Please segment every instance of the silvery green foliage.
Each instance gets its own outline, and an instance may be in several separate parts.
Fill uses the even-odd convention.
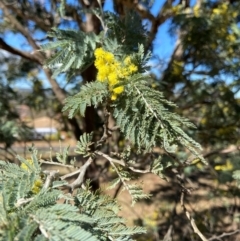
[[[195,126],[186,118],[180,116],[172,111],[170,110],[176,107],[176,105],[165,98],[162,93],[148,86],[148,82],[151,82],[151,77],[142,73],[138,73],[119,83],[118,85],[124,85],[124,92],[116,100],[111,102],[107,84],[97,81],[85,84],[78,94],[67,98],[63,111],[69,111],[69,117],[72,118],[76,113],[80,112],[81,117],[85,115],[86,107],[93,105],[94,107],[103,106],[109,108],[112,112],[117,124],[124,135],[137,148],[139,153],[144,152],[151,152],[154,147],[159,146],[169,153],[173,153],[177,152],[178,148],[182,146],[188,149],[191,153],[199,158],[203,161],[202,157],[199,153],[201,146],[188,135],[184,130],[184,128],[195,128]],[[138,47],[139,51],[133,55],[133,60],[141,66],[146,62],[146,57],[144,53],[143,46],[139,45]]]
[[[96,107],[98,106],[105,101],[109,95],[107,84],[102,82],[91,82],[86,84],[81,87],[81,91],[77,94],[73,96],[68,97],[65,102],[65,104],[63,108],[63,111],[69,110],[69,118],[72,118],[76,113],[80,112],[80,115],[84,117],[87,106],[92,106]]]
[[[48,34],[49,37],[55,38],[56,41],[45,44],[41,46],[42,50],[46,51],[47,50],[57,50],[57,53],[54,54],[46,61],[45,66],[54,70],[53,77],[55,77],[60,73],[78,69],[82,71],[92,64],[93,60],[93,52],[96,47],[96,43],[98,42],[98,36],[93,33],[87,33],[80,31],[68,29],[69,30],[53,29]]]
[[[125,87],[124,96],[120,98],[114,103],[112,105],[114,109],[113,115],[115,118],[117,124],[126,137],[138,148],[139,152],[141,152],[141,150],[150,151],[156,146],[160,146],[170,153],[174,153],[179,145],[187,148],[195,155],[202,159],[204,159],[197,153],[202,147],[190,137],[186,133],[183,129],[184,127],[195,128],[195,126],[187,119],[171,111],[170,108],[175,107],[175,104],[165,99],[161,92],[149,87],[147,84],[149,77],[138,74],[131,77]]]
[[[141,227],[126,227],[124,220],[117,215],[119,208],[116,201],[107,196],[102,194],[101,191],[94,193],[90,190],[89,183],[86,184],[86,189],[79,189],[75,195],[70,196],[66,196],[59,190],[55,188],[57,185],[47,188],[42,187],[41,191],[35,194],[31,191],[35,181],[41,179],[44,183],[45,177],[40,168],[36,150],[32,149],[32,164],[22,158],[18,159],[27,166],[27,170],[17,165],[2,161],[0,163],[0,240],[7,241],[11,241],[15,240],[26,241],[55,240],[88,241],[127,240],[132,240],[131,235],[143,233],[146,231]],[[59,203],[60,199],[66,201]]]

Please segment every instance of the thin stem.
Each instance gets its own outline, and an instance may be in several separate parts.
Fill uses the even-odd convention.
[[[93,161],[94,160],[90,157],[85,164],[81,167],[79,171],[80,171],[79,174],[78,178],[72,183],[67,186],[70,187],[72,191],[77,187],[80,187],[83,183],[84,179],[87,169],[91,164]]]
[[[180,202],[182,209],[189,220],[192,227],[195,233],[199,236],[202,241],[209,241],[206,238],[201,232],[197,226],[195,222],[195,221],[186,208],[184,202],[184,196],[185,192],[183,190],[181,194]]]

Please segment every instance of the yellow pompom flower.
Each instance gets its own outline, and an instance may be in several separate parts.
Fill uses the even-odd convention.
[[[106,53],[104,57],[105,60],[109,63],[113,63],[114,61],[114,55],[111,53],[110,52],[106,52]]]
[[[238,15],[239,14],[238,11],[234,11],[232,14],[232,15],[235,19]]]
[[[236,39],[235,35],[231,34],[230,33],[227,37],[227,40],[231,42],[235,42],[236,40]]]
[[[195,17],[199,17],[200,15],[200,6],[199,5],[195,5],[193,8],[193,13]]]
[[[111,96],[111,100],[114,101],[117,99],[117,95],[116,94],[112,94]]]
[[[36,179],[32,187],[31,191],[35,194],[39,193],[43,185],[43,183],[41,179],[37,179],[37,181]],[[27,164],[23,163],[22,163],[20,167],[25,170],[29,171],[29,168]],[[30,164],[28,165],[33,165],[33,161],[34,160],[30,159],[25,160],[28,161],[26,162]]]
[[[181,11],[182,10],[182,6],[179,4],[180,5],[173,6],[172,9],[173,14],[179,14]]]
[[[131,60],[130,56],[126,57],[124,60],[124,64],[127,65],[131,64]]]
[[[214,10],[213,8],[213,13],[217,15],[220,15],[221,13],[221,9],[215,8]]]
[[[25,170],[29,170],[29,167],[26,165],[28,164],[22,163],[20,167]],[[26,162],[30,164],[28,165],[33,165],[33,161],[34,160],[30,159],[25,160],[28,161]]]
[[[124,92],[124,86],[121,86],[114,88],[120,81],[122,81],[130,76],[134,73],[138,71],[138,67],[134,64],[133,64],[130,56],[128,56],[123,60],[123,64],[117,61],[112,53],[104,50],[103,48],[97,48],[94,53],[96,59],[94,63],[98,71],[97,76],[97,80],[103,82],[107,82],[109,87],[109,91],[112,92],[111,97],[111,101],[115,101],[120,94]]]
[[[98,73],[97,78],[99,81],[106,81],[109,75],[110,71],[110,70],[109,66],[104,66],[105,65],[101,66],[101,67]]]
[[[124,90],[124,86],[120,86],[113,89],[114,94],[118,94],[117,95],[121,94]]]
[[[118,77],[116,72],[111,72],[108,77],[110,87],[111,87],[117,84],[118,82]]]
[[[131,73],[135,73],[138,69],[138,67],[136,65],[132,64],[129,65],[129,70]]]
[[[233,170],[233,166],[231,162],[229,161],[231,160],[227,160],[225,165],[217,165],[213,168],[217,171],[232,171]]]
[[[37,179],[34,183],[33,187],[32,187],[31,191],[35,194],[39,193],[43,185],[43,183],[41,179]]]
[[[130,74],[128,68],[122,68],[120,73],[119,74],[120,77],[123,78],[127,78]]]
[[[104,56],[105,50],[104,52],[103,48],[97,48],[94,52],[95,57],[98,58]]]

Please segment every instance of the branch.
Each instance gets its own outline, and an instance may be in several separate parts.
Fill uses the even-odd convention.
[[[163,24],[166,20],[172,16],[172,11],[168,11],[166,12],[167,7],[169,7],[169,0],[166,0],[163,6],[157,16],[157,17],[153,19],[155,20],[151,20],[152,23],[150,31],[149,36],[147,47],[149,47],[154,39],[158,31],[159,26]],[[146,16],[148,16],[147,14]]]
[[[79,29],[85,31],[86,25],[82,20],[79,15],[76,8],[75,8],[71,6],[66,4],[66,7],[65,7],[68,12],[71,12],[70,17],[71,15],[73,19],[77,22]]]
[[[82,171],[81,168],[75,171],[65,175],[59,178],[62,180],[64,180],[70,177],[74,176],[78,174]]]
[[[40,221],[33,215],[31,214],[28,216],[32,217],[35,222],[39,224],[39,229],[44,237],[47,239],[49,238],[49,234],[48,233],[45,229],[41,221]]]
[[[64,175],[68,173],[76,170],[73,166],[69,165],[65,165],[61,163],[54,162],[50,162],[42,160],[40,160],[41,168],[44,171],[48,171],[57,170],[59,173],[59,175]]]
[[[182,190],[180,201],[180,202],[182,209],[186,215],[189,220],[192,227],[194,231],[194,233],[195,233],[199,236],[202,241],[208,241],[198,228],[196,224],[194,219],[193,219],[188,211],[185,206],[184,201],[184,190]]]
[[[15,7],[14,5],[8,5],[8,8],[15,12],[18,16],[22,17],[22,18],[31,20],[37,24],[42,30],[46,31],[46,32],[51,30],[53,21],[53,16],[46,12],[45,12],[44,16],[40,17],[30,9],[22,9],[24,10]],[[44,10],[46,9],[41,9]]]
[[[150,169],[144,170],[136,169],[133,167],[126,165],[126,163],[122,160],[118,160],[111,157],[110,156],[99,151],[95,151],[95,155],[96,154],[103,157],[108,160],[111,164],[114,163],[118,164],[122,166],[126,167],[134,172],[139,173],[150,173],[151,171]]]
[[[153,16],[150,11],[141,4],[140,3],[136,3],[135,6],[136,11],[138,12],[143,19],[147,19],[151,21],[152,22],[156,21],[155,16],[154,18],[154,14]]]
[[[18,208],[23,205],[32,201],[34,198],[27,198],[29,199],[20,198],[20,199],[16,201],[18,202],[14,205]]]
[[[110,111],[109,113],[107,109],[105,109],[104,112],[104,123],[103,127],[104,129],[103,134],[101,138],[97,143],[96,146],[97,148],[101,147],[112,134],[108,127],[109,121]]]
[[[23,34],[23,35],[28,41],[34,50],[39,50],[39,47],[26,28],[12,15],[6,6],[1,0],[0,2],[0,7],[3,11],[5,16],[9,20],[11,24],[13,24],[15,28]],[[44,56],[38,55],[42,57]]]
[[[48,174],[47,175],[47,177],[43,187],[43,189],[48,189],[51,185],[53,181],[57,176],[59,172],[58,170],[50,170],[52,171],[47,170],[42,173]]]
[[[5,5],[0,0],[0,7],[3,11],[5,15],[5,16],[11,23],[28,41],[34,50],[37,50],[37,52],[35,56],[36,59],[37,57],[39,64],[41,64],[41,66],[45,59],[44,55],[40,52],[38,51],[39,49],[39,47],[35,41],[32,37],[29,31],[13,16]],[[60,103],[63,104],[66,97],[65,93],[64,92],[60,87],[56,80],[51,77],[52,75],[51,71],[48,69],[43,69],[53,89],[53,91]]]
[[[28,52],[25,52],[17,49],[13,47],[12,47],[5,42],[1,37],[0,40],[0,48],[7,51],[12,54],[20,56],[24,58],[35,62],[39,64],[42,64],[37,56]]]
[[[173,226],[171,225],[170,225],[166,234],[164,237],[165,238],[161,241],[171,241],[172,239]]]
[[[238,229],[236,230],[231,232],[225,233],[225,232],[218,236],[214,235],[214,236],[208,239],[208,241],[217,240],[222,240],[222,238],[227,236],[231,236],[240,232],[240,229]]]
[[[90,157],[85,164],[81,167],[79,171],[80,171],[78,178],[73,182],[67,186],[70,188],[71,188],[72,191],[77,187],[81,186],[83,183],[84,179],[87,169],[91,164],[93,161],[94,160]]]

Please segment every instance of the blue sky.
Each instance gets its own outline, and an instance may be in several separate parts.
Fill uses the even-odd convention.
[[[160,26],[158,32],[156,36],[156,38],[153,43],[154,48],[153,51],[153,55],[155,55],[162,61],[166,63],[167,63],[173,51],[175,42],[175,39],[172,38],[168,32],[170,24],[170,21],[166,21],[165,23]],[[8,32],[5,39],[7,43],[14,47],[19,49],[23,49],[27,51],[30,51],[31,49],[24,37],[23,37],[19,34],[14,34],[10,32]],[[152,6],[151,9],[151,13],[156,16],[165,1],[166,0],[156,0]],[[106,0],[105,3],[104,10],[113,11],[113,7],[112,0]],[[18,83],[23,87],[29,88],[30,84],[23,80]],[[45,87],[50,87],[47,81],[44,81],[45,77],[42,73],[41,78],[45,85]],[[43,33],[39,32],[36,37],[40,38],[44,37]],[[160,70],[156,69],[155,70],[154,72],[160,74]],[[192,0],[192,4],[194,1]]]

